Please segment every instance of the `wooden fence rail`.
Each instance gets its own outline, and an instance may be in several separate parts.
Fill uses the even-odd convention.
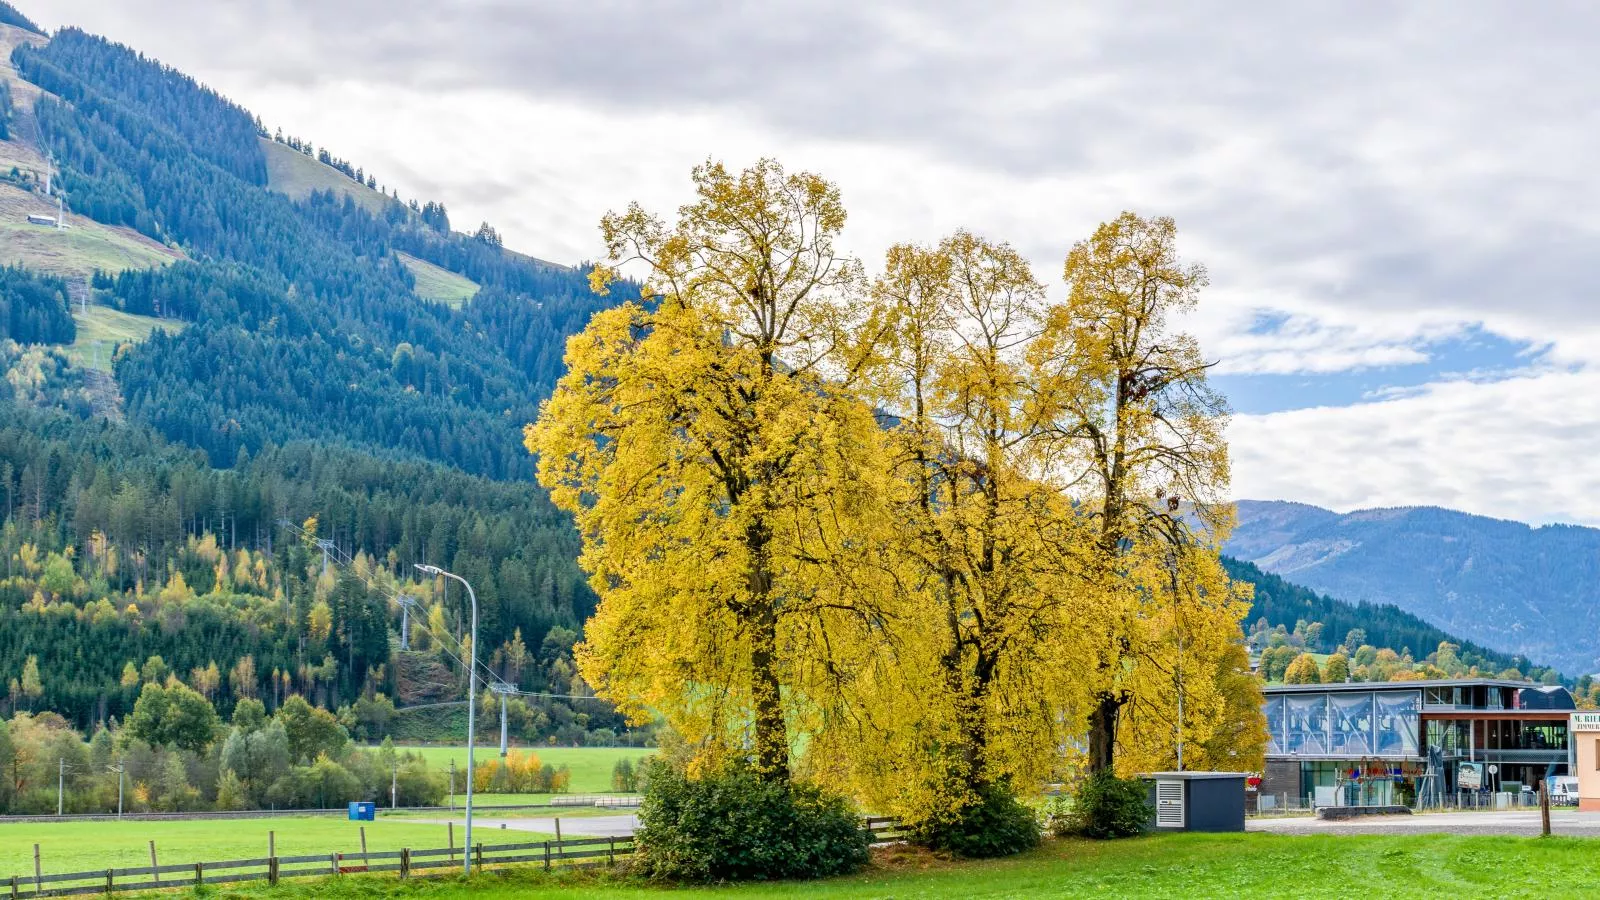
[[[0,882],[0,900],[21,900],[244,882],[262,880],[275,884],[281,879],[311,877],[337,877],[349,874],[396,873],[401,880],[433,870],[459,866],[466,847],[450,847],[263,857],[248,859],[104,869],[71,873],[16,875]],[[478,844],[472,849],[474,868],[494,868],[510,865],[540,864],[547,871],[557,866],[613,864],[635,852],[635,842],[632,836],[567,838],[563,840],[497,844]],[[874,844],[903,840],[907,832],[896,819],[870,816],[862,824]]]
[[[336,877],[349,874],[396,873],[403,879],[426,871],[459,866],[466,847],[429,848],[266,857],[250,859],[104,869],[81,872],[13,876],[0,882],[0,900],[30,900],[34,898],[71,896],[265,880],[275,884],[282,879],[309,877]],[[634,852],[634,840],[630,837],[589,837],[492,845],[479,843],[472,849],[474,866],[491,870],[504,865],[539,863],[547,870],[557,866],[605,863],[610,865]]]

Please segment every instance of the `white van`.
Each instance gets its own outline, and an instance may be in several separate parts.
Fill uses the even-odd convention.
[[[1552,776],[1548,781],[1548,788],[1550,795],[1550,800],[1553,805],[1578,805],[1578,778],[1574,776]]]

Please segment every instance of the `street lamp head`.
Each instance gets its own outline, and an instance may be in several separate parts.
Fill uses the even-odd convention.
[[[414,563],[414,567],[419,571],[425,574],[437,576],[443,571],[439,567],[432,565],[420,563]]]

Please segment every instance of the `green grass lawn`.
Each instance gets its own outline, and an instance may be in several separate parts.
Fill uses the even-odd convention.
[[[269,818],[183,821],[127,821],[0,824],[0,879],[15,874],[31,874],[33,845],[40,844],[41,868],[47,873],[148,865],[148,842],[154,839],[162,864],[262,857],[267,855],[269,831],[275,833],[279,856],[360,851],[360,827],[365,825],[369,851],[447,846],[447,826],[400,819],[379,818],[376,822],[358,823],[335,817],[273,817]],[[462,842],[462,828],[456,827],[456,842]]]
[[[479,285],[465,277],[403,252],[396,251],[396,255],[411,272],[416,281],[415,293],[420,297],[438,301],[452,307],[459,307],[478,293]]]
[[[821,882],[761,884],[698,888],[664,888],[601,875],[548,876],[529,870],[506,876],[481,876],[468,883],[454,878],[404,884],[378,876],[286,885],[271,891],[257,887],[219,892],[219,896],[316,897],[321,900],[359,897],[423,895],[434,900],[475,897],[578,898],[605,900],[716,897],[739,898],[895,898],[1063,898],[1086,897],[1145,898],[1323,897],[1516,898],[1590,897],[1600,890],[1600,868],[1593,865],[1600,842],[1577,838],[1544,839],[1474,836],[1292,836],[1244,834],[1236,835],[1170,835],[1107,843],[1054,841],[1034,853],[1007,860],[953,863],[914,853],[899,853],[860,875]]]
[[[656,751],[647,748],[563,747],[513,747],[513,752],[532,752],[537,754],[542,762],[556,767],[567,766],[572,774],[568,793],[579,794],[610,792],[612,770],[618,760],[626,758],[636,762]],[[467,760],[466,746],[452,746],[401,747],[401,749],[422,753],[432,771],[447,771],[451,760],[455,760],[459,777],[464,778]],[[477,748],[476,760],[479,765],[487,765],[499,759],[498,746]],[[542,799],[508,800],[513,797],[545,797],[549,795],[500,795],[484,794],[486,802],[546,802]],[[458,782],[458,793],[464,789],[464,779]]]

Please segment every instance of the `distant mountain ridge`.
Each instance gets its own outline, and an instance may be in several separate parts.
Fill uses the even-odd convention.
[[[1539,660],[1574,676],[1600,669],[1600,529],[1569,525],[1534,526],[1434,507],[1410,507],[1360,510],[1343,514],[1298,502],[1239,501],[1237,527],[1224,552],[1294,582],[1348,602],[1390,603],[1446,631],[1490,648]]]

